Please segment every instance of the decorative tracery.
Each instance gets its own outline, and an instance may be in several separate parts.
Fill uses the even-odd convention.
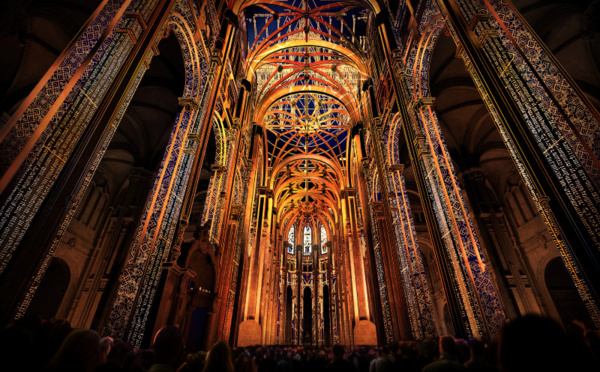
[[[304,227],[303,238],[303,254],[306,255],[310,255],[312,252],[312,245],[311,247],[312,241],[312,231],[311,226],[307,225]]]
[[[287,252],[290,254],[294,254],[295,233],[295,227],[296,226],[292,225],[289,231],[288,236],[288,243],[289,243]]]
[[[321,252],[322,254],[326,254],[328,252],[326,244],[327,242],[327,233],[326,229],[324,225],[321,225],[320,234],[321,242],[320,240],[321,248]]]

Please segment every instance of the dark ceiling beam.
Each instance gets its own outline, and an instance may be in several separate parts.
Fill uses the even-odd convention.
[[[483,106],[484,104],[482,100],[481,99],[478,99],[474,100],[466,101],[459,103],[455,104],[443,110],[436,110],[436,112],[438,116],[442,116],[450,112],[469,107],[479,105]]]
[[[468,75],[463,77],[455,77],[444,79],[434,83],[435,84],[430,84],[431,88],[431,94],[435,97],[440,97],[441,93],[448,89],[458,87],[462,87],[471,88],[475,91],[477,91],[472,80]]]

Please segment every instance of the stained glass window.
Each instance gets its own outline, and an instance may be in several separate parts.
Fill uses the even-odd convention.
[[[326,254],[327,252],[327,245],[326,247],[327,239],[327,233],[325,227],[326,226],[321,225],[321,252],[322,254]]]
[[[288,249],[288,253],[293,254],[294,254],[295,234],[295,227],[293,224],[289,231],[288,236],[288,240],[289,244]]]
[[[311,254],[312,250],[311,243],[312,245],[311,228],[308,224],[304,228],[304,237],[303,241],[304,245],[304,254],[307,255]]]

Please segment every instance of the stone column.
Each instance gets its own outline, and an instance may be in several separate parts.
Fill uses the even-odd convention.
[[[408,284],[402,276],[403,268],[397,253],[398,242],[394,230],[390,200],[390,179],[388,175],[389,167],[387,160],[382,148],[383,139],[381,133],[382,125],[372,80],[370,78],[363,87],[363,91],[369,95],[370,111],[371,118],[366,122],[366,128],[370,135],[370,146],[371,154],[367,154],[374,160],[371,164],[371,169],[376,171],[378,190],[372,190],[371,195],[379,190],[382,199],[378,203],[380,212],[377,217],[377,221],[381,224],[379,228],[379,237],[383,256],[386,260],[388,294],[391,306],[390,307],[394,328],[394,339],[405,339],[411,337],[412,332],[409,320],[408,306],[405,289]],[[375,199],[372,206],[375,207]]]
[[[145,337],[144,332],[160,278],[160,269],[162,264],[169,256],[173,237],[187,188],[195,186],[186,182],[194,164],[202,164],[208,138],[210,133],[215,103],[220,87],[226,60],[232,44],[237,24],[237,16],[227,11],[227,16],[222,25],[220,35],[216,41],[207,82],[209,89],[205,89],[199,100],[194,98],[179,100],[184,107],[177,119],[154,188],[151,194],[126,267],[121,278],[121,285],[105,330],[113,336],[125,338],[136,346],[140,346]],[[236,243],[234,233],[227,243],[235,251]],[[231,252],[225,252],[218,257],[230,259]],[[224,293],[219,294],[226,305],[229,299]],[[239,225],[234,221],[233,231]]]
[[[423,96],[428,93],[428,87],[422,82],[428,79],[427,58],[418,61],[412,57],[407,62],[407,67],[415,76],[406,73],[401,58],[394,58],[391,51],[395,50],[394,38],[384,17],[380,17],[379,33],[388,65],[392,67],[390,77],[392,81],[403,122],[402,126],[409,150],[430,232],[433,240],[438,268],[441,274],[445,292],[457,337],[475,336],[495,337],[505,320],[501,303],[486,264],[476,231],[456,177],[433,107],[435,101],[433,97]],[[419,52],[424,54],[432,47],[433,43],[422,43],[417,46]],[[431,28],[426,31],[434,35],[438,28]]]
[[[3,153],[0,184],[0,272],[7,270],[2,277],[11,279],[9,284],[5,279],[0,283],[3,299],[0,309],[0,319],[18,318],[24,314],[42,278],[54,252],[69,224],[140,81],[148,67],[150,58],[157,52],[154,44],[172,7],[172,1],[162,1],[158,3],[114,0],[102,3],[74,40],[61,55],[0,132],[0,147]]]
[[[265,187],[259,187],[257,196],[258,200],[257,217],[255,228],[257,229],[256,239],[254,243],[255,251],[250,252],[249,259],[248,284],[246,300],[244,305],[243,320],[238,329],[238,339],[237,346],[247,346],[260,344],[262,340],[262,327],[266,326],[260,322],[261,310],[261,296],[264,296],[263,280],[265,273],[265,262],[268,258],[268,242],[270,234],[268,218],[271,214],[270,206],[272,198],[272,190]]]
[[[463,174],[465,190],[469,197],[482,239],[485,243],[485,247],[500,291],[508,318],[513,319],[518,316],[530,313],[542,313],[536,298],[531,272],[523,260],[513,232],[501,206],[500,202],[490,188],[487,178],[483,171],[479,169],[470,169]]]
[[[458,47],[458,54],[462,57],[494,120],[516,165],[558,248],[569,272],[596,326],[600,326],[600,254],[600,146],[600,114],[584,95],[519,14],[509,1],[469,0],[437,0],[437,4]]]

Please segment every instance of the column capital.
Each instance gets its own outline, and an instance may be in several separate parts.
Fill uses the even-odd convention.
[[[199,143],[199,137],[198,133],[192,132],[188,134],[187,139],[194,142]]]
[[[247,92],[251,92],[252,90],[252,83],[248,80],[244,78],[244,79],[241,80],[241,87],[243,87],[246,91]]]
[[[373,201],[373,209],[376,216],[380,218],[383,217],[384,213],[384,209],[383,202],[381,201]]]
[[[259,185],[258,190],[259,195],[264,195],[268,197],[272,197],[273,195],[273,190],[265,186],[260,186]]]
[[[468,23],[468,28],[470,31],[474,31],[475,29],[480,23],[488,21],[490,17],[489,14],[479,13],[475,13],[471,18]]]
[[[355,189],[353,188],[347,188],[343,190],[342,189],[341,194],[342,198],[346,198],[350,197],[355,196]]]
[[[415,136],[414,141],[414,146],[416,147],[419,158],[420,157],[424,156],[429,155],[429,151],[426,140],[425,136],[421,134]]]
[[[237,14],[230,8],[229,8],[225,11],[224,15],[225,19],[231,23],[232,25],[233,26],[237,28],[239,24],[238,19],[238,14]]]
[[[428,107],[432,107],[432,109],[435,105],[435,101],[436,101],[435,97],[420,97],[413,105],[413,109],[417,111],[421,111]]]
[[[221,173],[226,171],[226,167],[220,164],[212,164],[211,167],[211,171],[212,171],[216,172]]]
[[[380,129],[381,125],[382,125],[382,121],[380,117],[378,116],[372,118],[372,123],[375,128]],[[379,135],[380,135],[380,133],[376,133]]]
[[[455,57],[460,58],[466,61],[467,60],[466,55],[466,53],[463,46],[461,42],[458,42],[456,46]]]
[[[389,170],[392,172],[398,171],[399,172],[402,174],[404,170],[405,167],[404,164],[393,164],[392,166],[391,164]]]
[[[238,216],[242,214],[244,209],[242,204],[233,204],[231,208],[231,214],[234,215]]]
[[[178,97],[178,104],[183,107],[187,110],[190,111],[197,110],[200,106],[199,102],[198,101],[195,97]]]
[[[214,50],[211,54],[211,57],[210,64],[216,66],[221,66],[222,64],[222,55],[223,55],[222,51],[217,49],[218,50]]]
[[[362,89],[363,92],[367,91],[368,89],[374,85],[372,77],[368,77],[363,84]]]
[[[490,15],[482,13],[477,13],[472,16],[468,23],[468,30],[475,34],[477,36],[479,43],[483,45],[489,38],[493,38],[498,37],[498,33],[495,29],[491,28],[489,23]]]
[[[477,35],[479,43],[482,45],[486,43],[489,39],[498,38],[499,36],[497,31],[493,29],[489,28],[483,30]]]
[[[393,56],[393,71],[400,77],[404,77],[407,75],[404,63],[403,64],[403,59],[402,52],[398,49],[396,49],[392,52]]]

